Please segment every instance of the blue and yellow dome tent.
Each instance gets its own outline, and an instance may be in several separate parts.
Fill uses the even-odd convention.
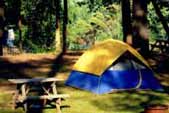
[[[119,90],[140,89],[145,89],[162,90],[162,89],[159,83],[155,77],[153,72],[148,64],[142,56],[134,49],[132,47],[121,41],[110,39],[105,41],[104,41],[97,44],[92,47],[83,54],[75,64],[73,68],[73,70],[70,75],[66,82],[66,85],[90,91],[97,94],[109,93],[115,90]]]

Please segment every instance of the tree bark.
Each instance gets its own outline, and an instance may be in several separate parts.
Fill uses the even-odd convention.
[[[61,1],[59,0],[55,0],[56,12],[56,24],[55,39],[56,54],[56,58],[54,62],[53,63],[52,68],[51,66],[51,70],[48,74],[48,77],[51,77],[55,76],[55,75],[59,70],[61,67],[61,65],[63,60],[62,56],[63,58],[63,39],[60,35],[60,13],[61,9],[60,5]]]
[[[19,12],[18,22],[19,36],[19,48],[22,53],[22,23],[21,10],[21,0],[19,0],[18,5],[18,12],[19,10],[18,14]]]
[[[132,32],[131,17],[131,13],[130,4],[130,0],[122,0],[121,6],[122,4],[121,8],[122,6],[122,19],[123,33],[123,41],[131,45],[132,45]]]
[[[67,0],[64,0],[64,12],[63,25],[63,53],[66,53],[66,44],[67,34],[67,30],[68,16],[68,11]]]
[[[60,4],[60,0],[56,0],[55,2],[56,10],[56,26],[55,39],[56,42],[55,43],[56,47],[55,45],[56,49],[56,51],[60,53],[64,52],[63,51],[63,40],[60,33],[60,11],[61,9]]]
[[[22,20],[20,18],[18,22],[19,34],[19,48],[22,53]]]
[[[149,55],[149,38],[148,33],[149,33],[148,29],[147,14],[147,0],[133,0],[133,24],[132,22],[133,28],[133,46],[139,50],[139,51],[143,56],[144,57],[148,57]]]
[[[5,20],[3,19],[5,19],[4,15],[5,11],[4,10],[5,4],[4,0],[0,0],[0,56],[4,55],[3,54],[3,35],[5,24]]]

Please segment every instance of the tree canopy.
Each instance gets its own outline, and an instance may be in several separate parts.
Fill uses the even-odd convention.
[[[123,38],[122,22],[122,18],[121,2],[120,0],[68,0],[67,3],[68,7],[67,12],[68,10],[68,19],[66,23],[67,27],[66,35],[67,35],[66,43],[68,49],[76,50],[79,49],[85,49],[87,48],[99,40],[103,40],[107,38],[112,38],[122,40]],[[51,51],[56,48],[55,43],[56,19],[56,12],[58,11],[54,0],[49,0],[47,1],[43,0],[5,0],[5,12],[6,26],[13,25],[15,30],[16,36],[16,40],[15,42],[18,46],[20,38],[19,40],[18,20],[22,20],[22,25],[23,23],[22,30],[22,37],[23,49],[28,52],[40,52]],[[153,6],[150,2],[148,5],[148,21],[149,25],[147,26],[150,31],[150,39],[161,37],[165,37],[167,35],[162,25],[158,16],[155,11]],[[60,16],[60,25],[65,21],[64,19],[65,15],[64,10],[64,1],[60,1],[60,11],[58,12]],[[169,17],[169,8],[163,5],[160,5],[161,11],[165,17]],[[60,30],[65,29],[63,25]],[[129,7],[130,8],[133,6]]]

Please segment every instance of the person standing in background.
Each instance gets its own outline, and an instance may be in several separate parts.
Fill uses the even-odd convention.
[[[7,46],[12,47],[14,47],[14,44],[15,36],[13,28],[9,28],[8,31],[7,45]]]

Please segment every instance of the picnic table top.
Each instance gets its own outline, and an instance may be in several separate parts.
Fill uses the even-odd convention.
[[[21,84],[32,83],[36,83],[37,82],[42,83],[53,82],[64,81],[64,79],[52,78],[54,77],[50,78],[30,78],[16,79],[8,79],[8,81],[14,84]]]

